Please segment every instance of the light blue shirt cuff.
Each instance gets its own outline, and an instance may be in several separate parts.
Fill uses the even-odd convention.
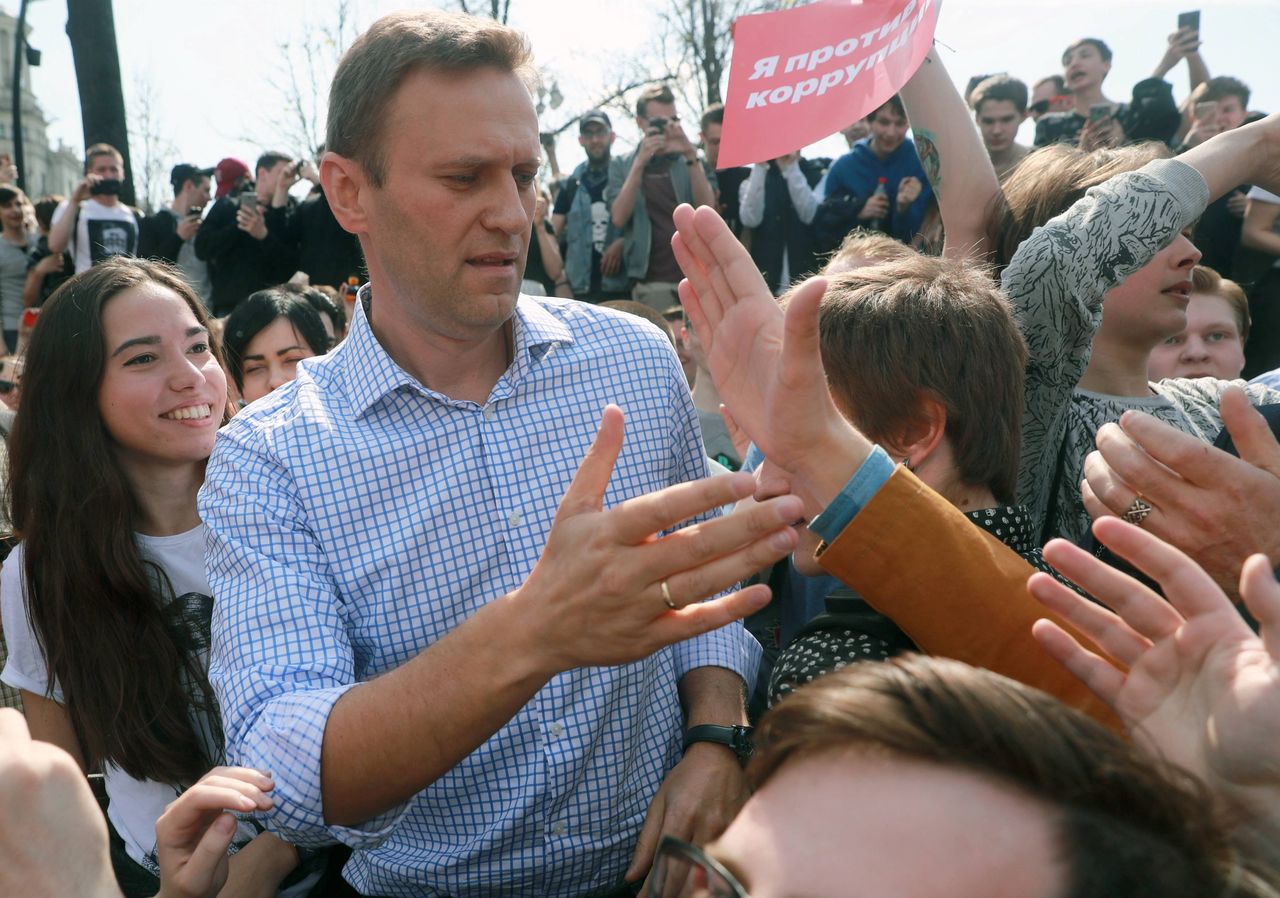
[[[890,478],[896,467],[882,448],[876,446],[836,497],[824,511],[809,524],[809,529],[818,534],[824,542],[832,543]]]

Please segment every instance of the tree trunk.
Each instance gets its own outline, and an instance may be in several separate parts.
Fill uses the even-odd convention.
[[[82,113],[82,125],[86,148],[101,141],[114,146],[124,158],[124,185],[120,196],[123,201],[132,205],[135,201],[123,88],[111,0],[68,0],[68,17],[66,30],[72,49]]]

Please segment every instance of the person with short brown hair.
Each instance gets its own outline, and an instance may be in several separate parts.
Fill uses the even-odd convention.
[[[1019,128],[1027,116],[1027,88],[1024,82],[1006,75],[993,75],[979,82],[969,96],[969,102],[982,135],[984,144],[998,177],[1003,178],[1015,168],[1030,151],[1029,147],[1019,144],[1016,139]]]
[[[706,478],[707,464],[684,374],[666,337],[632,317],[573,300],[520,294],[535,210],[541,149],[524,36],[491,20],[431,9],[382,17],[350,46],[335,75],[321,182],[337,221],[359,239],[369,271],[343,342],[329,353],[298,362],[295,379],[237,414],[219,435],[200,497],[218,613],[213,625],[211,675],[222,711],[229,757],[276,774],[272,829],[305,846],[340,841],[354,849],[344,880],[361,895],[633,896],[661,832],[706,834],[722,826],[745,798],[745,778],[727,736],[746,724],[744,684],[753,681],[760,649],[736,621],[764,605],[769,590],[736,584],[790,550],[800,501],[786,496],[741,524],[717,511],[753,489],[746,475]]]
[[[110,144],[98,143],[86,149],[85,177],[76,187],[71,196],[55,209],[48,241],[50,250],[55,253],[67,251],[74,261],[76,274],[82,272],[113,255],[135,255],[137,250],[142,216],[138,211],[122,203],[119,196],[124,186],[124,157]]]
[[[635,122],[643,138],[631,155],[612,160],[605,201],[610,204],[612,224],[623,231],[623,270],[633,283],[631,299],[646,303],[660,312],[679,300],[675,289],[682,275],[669,246],[674,230],[671,214],[679,203],[716,206],[714,172],[700,161],[696,148],[686,136],[677,113],[674,95],[667,84],[653,84],[642,90],[637,99]]]
[[[1230,839],[1225,809],[1192,775],[1134,745],[1042,692],[989,672],[949,660],[916,656],[878,664],[854,664],[802,687],[763,717],[749,770],[754,796],[721,837],[703,847],[665,839],[654,873],[655,888],[689,880],[714,884],[709,893],[733,898],[820,895],[835,898],[870,895],[946,895],[955,898],[996,894],[1048,898],[1118,898],[1276,895],[1270,873],[1253,857],[1238,854]]]
[[[1245,364],[1244,346],[1248,338],[1251,323],[1247,296],[1239,285],[1205,266],[1197,265],[1191,272],[1192,289],[1187,308],[1187,324],[1181,333],[1170,337],[1152,350],[1148,363],[1148,376],[1153,382],[1171,378],[1192,378],[1209,377],[1231,381],[1240,377]]]

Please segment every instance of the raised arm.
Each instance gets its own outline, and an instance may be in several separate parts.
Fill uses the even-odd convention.
[[[409,799],[445,774],[502,727],[557,672],[585,666],[626,663],[717,628],[758,609],[768,600],[768,588],[754,587],[703,603],[696,601],[730,587],[789,551],[796,541],[786,524],[800,514],[800,503],[789,496],[740,526],[727,516],[655,539],[653,535],[684,519],[737,500],[752,491],[750,477],[736,476],[688,482],[603,510],[603,496],[622,443],[622,413],[607,408],[599,436],[562,501],[546,546],[528,579],[509,594],[496,598],[404,664],[367,682],[357,682],[355,652],[323,551],[305,525],[306,515],[287,471],[246,427],[220,433],[201,498],[201,515],[209,527],[209,579],[220,600],[214,619],[211,675],[223,712],[228,756],[276,774],[276,803],[269,815],[274,828],[301,844],[321,844],[338,835],[354,848],[380,844]]]
[[[911,79],[903,86],[900,95],[909,117],[918,155],[937,197],[945,230],[944,255],[950,258],[964,258],[985,261],[990,253],[989,236],[992,217],[1000,194],[999,183],[972,115],[937,55],[932,48]]]
[[[672,247],[688,279],[679,286],[684,306],[702,340],[710,372],[731,415],[773,466],[785,472],[794,492],[803,499],[809,526],[831,544],[818,558],[825,568],[857,588],[870,603],[908,632],[923,650],[976,663],[1043,689],[1113,724],[1115,719],[1078,683],[1071,682],[1033,642],[1030,626],[1039,613],[1025,587],[1032,567],[906,471],[899,470],[837,411],[826,385],[818,338],[819,307],[826,281],[814,277],[792,293],[784,313],[746,252],[718,216],[682,205],[674,213],[678,231]]]

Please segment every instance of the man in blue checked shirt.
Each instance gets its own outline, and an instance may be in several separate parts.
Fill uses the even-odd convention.
[[[518,296],[532,224],[540,150],[525,38],[488,20],[423,10],[386,16],[351,46],[334,79],[322,180],[334,214],[361,241],[370,274],[346,340],[330,354],[301,364],[296,380],[243,411],[220,433],[200,498],[216,605],[211,668],[232,761],[271,771],[276,785],[268,826],[302,847],[341,841],[355,849],[343,875],[356,893],[375,896],[634,895],[663,832],[698,842],[718,833],[746,796],[739,760],[729,745],[697,740],[682,752],[686,729],[709,724],[718,736],[744,723],[743,684],[752,682],[760,648],[736,621],[768,601],[758,586],[701,603],[791,550],[801,502],[789,495],[727,519],[711,510],[752,492],[747,475],[708,480],[697,418],[677,358],[661,333],[633,317],[574,302]]]

